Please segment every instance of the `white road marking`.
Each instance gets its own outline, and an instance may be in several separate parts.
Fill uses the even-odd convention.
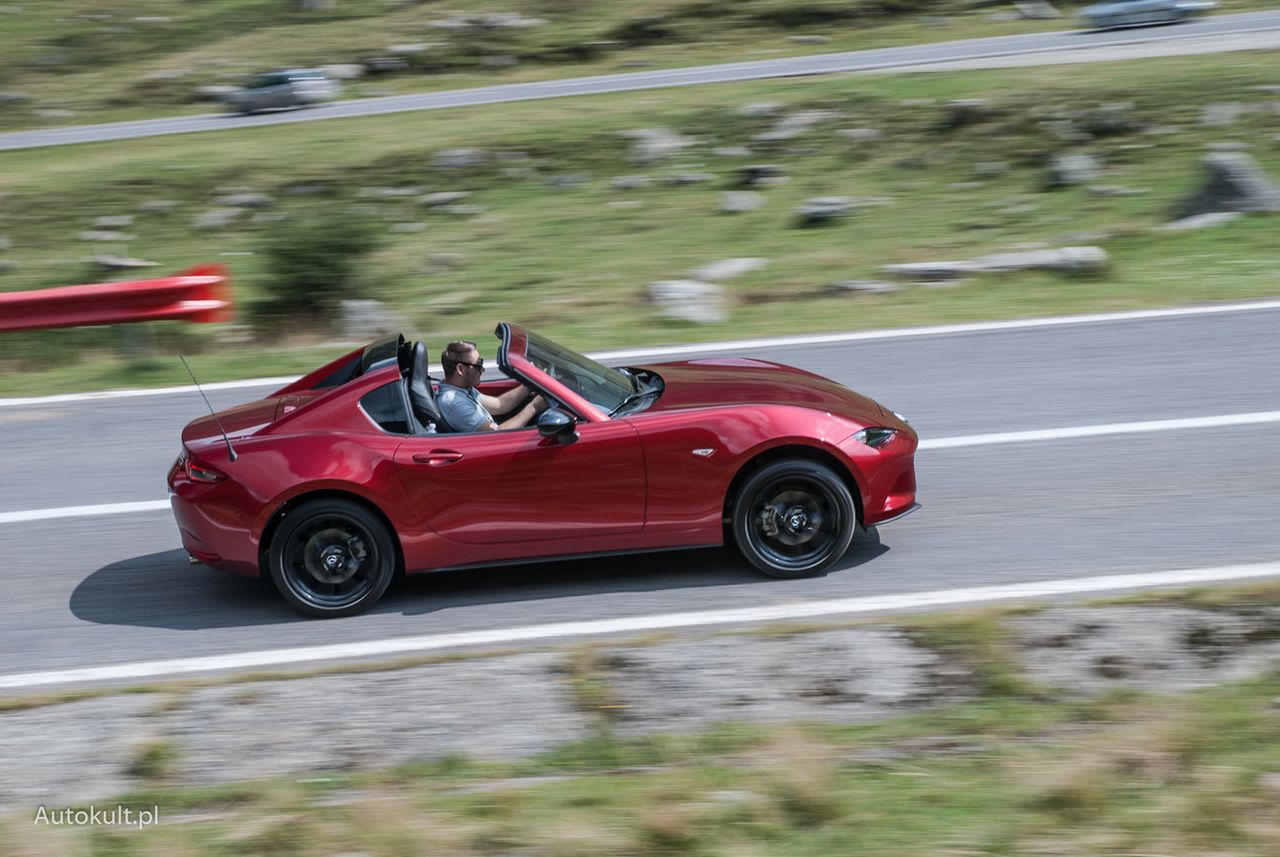
[[[1111,435],[1228,427],[1280,422],[1280,410],[1191,418],[1119,423],[924,439],[920,442],[919,450],[927,450],[1086,438]],[[26,522],[63,518],[82,517],[165,510],[170,508],[169,500],[158,500],[0,512],[0,524]]]
[[[1280,300],[1262,301],[1144,310],[916,327],[712,342],[599,352],[589,354],[593,359],[604,361],[691,355],[772,348],[884,340],[904,338],[1027,330],[1035,328],[1148,320],[1231,313],[1280,310]],[[197,388],[191,385],[151,389],[128,389],[34,397],[0,398],[0,408],[161,395],[195,393]],[[297,380],[296,376],[261,378],[204,384],[204,390],[244,389],[267,386],[280,387]],[[439,366],[431,366],[432,371],[439,371]]]
[[[1108,435],[1142,433],[1248,425],[1280,421],[1280,411],[1250,413],[1194,418],[1108,424],[1064,428],[925,439],[921,441],[919,449],[942,449],[1000,444],[1096,437]]]
[[[38,509],[8,512],[0,512],[0,524],[38,521],[62,518],[85,517],[164,510],[171,509],[169,500],[143,501]]]
[[[716,625],[798,620],[827,616],[922,609],[1003,600],[1039,598],[1163,586],[1180,586],[1280,576],[1280,561],[1253,564],[1064,579],[1013,584],[803,602],[756,607],[638,616],[617,619],[556,623],[518,627],[269,650],[2,675],[0,689],[9,690],[94,681],[151,679],[199,672],[274,667],[305,662],[412,654],[469,646],[488,646],[605,634],[632,633]]]

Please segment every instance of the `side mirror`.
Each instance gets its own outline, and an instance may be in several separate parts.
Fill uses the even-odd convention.
[[[545,410],[539,415],[536,423],[541,436],[545,438],[555,438],[561,443],[570,443],[577,439],[576,422],[573,417],[559,408],[552,407]]]

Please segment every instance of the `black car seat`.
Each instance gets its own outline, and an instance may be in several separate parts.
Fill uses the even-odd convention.
[[[415,416],[428,431],[446,432],[451,430],[445,422],[437,404],[427,368],[427,350],[423,341],[413,343],[407,377],[407,384],[410,403]]]

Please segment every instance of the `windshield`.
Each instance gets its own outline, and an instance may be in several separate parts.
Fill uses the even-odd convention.
[[[535,366],[574,391],[606,413],[614,411],[635,389],[631,378],[618,370],[607,367],[529,331],[527,337],[526,358]]]

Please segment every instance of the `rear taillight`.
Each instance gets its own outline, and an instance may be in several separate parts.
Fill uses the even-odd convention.
[[[186,463],[186,474],[193,481],[205,483],[212,483],[224,480],[225,476],[219,472],[209,467],[198,464],[188,457]]]

